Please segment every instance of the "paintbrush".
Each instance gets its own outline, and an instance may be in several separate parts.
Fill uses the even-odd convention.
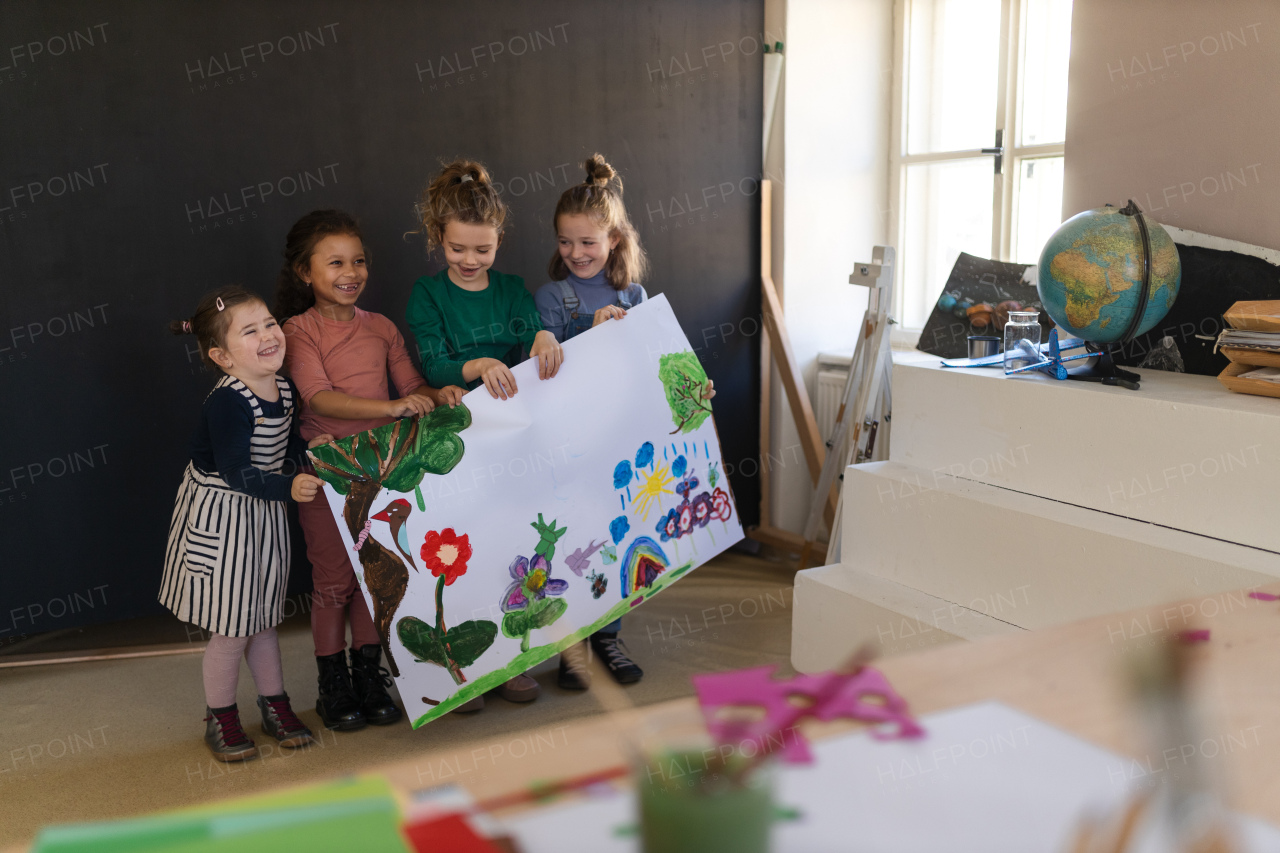
[[[1135,839],[1155,833],[1175,843],[1177,853],[1231,853],[1235,850],[1215,785],[1199,756],[1195,755],[1176,773],[1171,773],[1158,792],[1137,794],[1126,803],[1119,819],[1106,826],[1087,820],[1077,832],[1072,853],[1126,853]],[[1200,743],[1195,709],[1189,685],[1193,649],[1183,641],[1137,651],[1129,657],[1127,672],[1130,688],[1143,717],[1144,729],[1153,733],[1151,745],[1162,755],[1182,754],[1182,746]]]

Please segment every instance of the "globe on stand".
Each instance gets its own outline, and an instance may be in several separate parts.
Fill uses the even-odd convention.
[[[1092,372],[1071,377],[1136,388],[1140,375],[1116,367],[1110,349],[1150,330],[1166,316],[1177,296],[1181,281],[1181,266],[1177,248],[1169,234],[1157,223],[1149,221],[1131,199],[1126,207],[1118,210],[1110,205],[1077,214],[1064,222],[1050,237],[1041,253],[1037,288],[1044,310],[1062,330],[1086,341],[1089,348],[1100,356]]]

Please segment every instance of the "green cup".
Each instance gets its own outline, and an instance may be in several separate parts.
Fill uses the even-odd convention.
[[[769,853],[774,818],[773,775],[769,765],[749,766],[739,754],[723,762],[715,748],[697,750],[677,750],[651,753],[646,765],[637,768],[635,781],[638,792],[641,836],[645,853]]]

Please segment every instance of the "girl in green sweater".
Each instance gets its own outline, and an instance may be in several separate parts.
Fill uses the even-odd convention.
[[[536,304],[519,276],[503,274],[491,269],[508,211],[493,185],[486,169],[477,162],[458,160],[448,165],[426,190],[419,209],[429,249],[441,248],[447,267],[433,276],[425,276],[416,281],[407,311],[407,321],[418,345],[426,380],[432,387],[443,387],[440,383],[476,388],[482,383],[493,397],[506,400],[518,392],[510,368],[530,357],[538,358],[540,379],[555,377],[564,355],[553,333],[544,330]]]

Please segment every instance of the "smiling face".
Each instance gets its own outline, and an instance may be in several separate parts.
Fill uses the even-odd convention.
[[[335,319],[348,320],[354,317],[355,303],[365,286],[368,274],[363,244],[356,236],[348,234],[330,234],[317,242],[309,260],[309,266],[298,270],[299,277],[311,286],[317,308],[324,315]]]
[[[493,264],[496,252],[501,240],[497,229],[490,225],[449,220],[446,224],[443,232],[442,247],[448,269],[448,276],[453,283],[466,290],[475,291],[484,290],[488,285],[487,272]]]
[[[601,272],[607,263],[611,251],[617,246],[619,239],[616,235],[611,236],[600,224],[585,214],[564,214],[557,218],[557,236],[559,253],[569,271],[578,278],[589,279]]]
[[[209,349],[209,355],[223,371],[243,380],[262,379],[276,374],[282,366],[285,353],[285,335],[265,304],[260,301],[251,301],[228,308],[230,314],[222,344]]]

